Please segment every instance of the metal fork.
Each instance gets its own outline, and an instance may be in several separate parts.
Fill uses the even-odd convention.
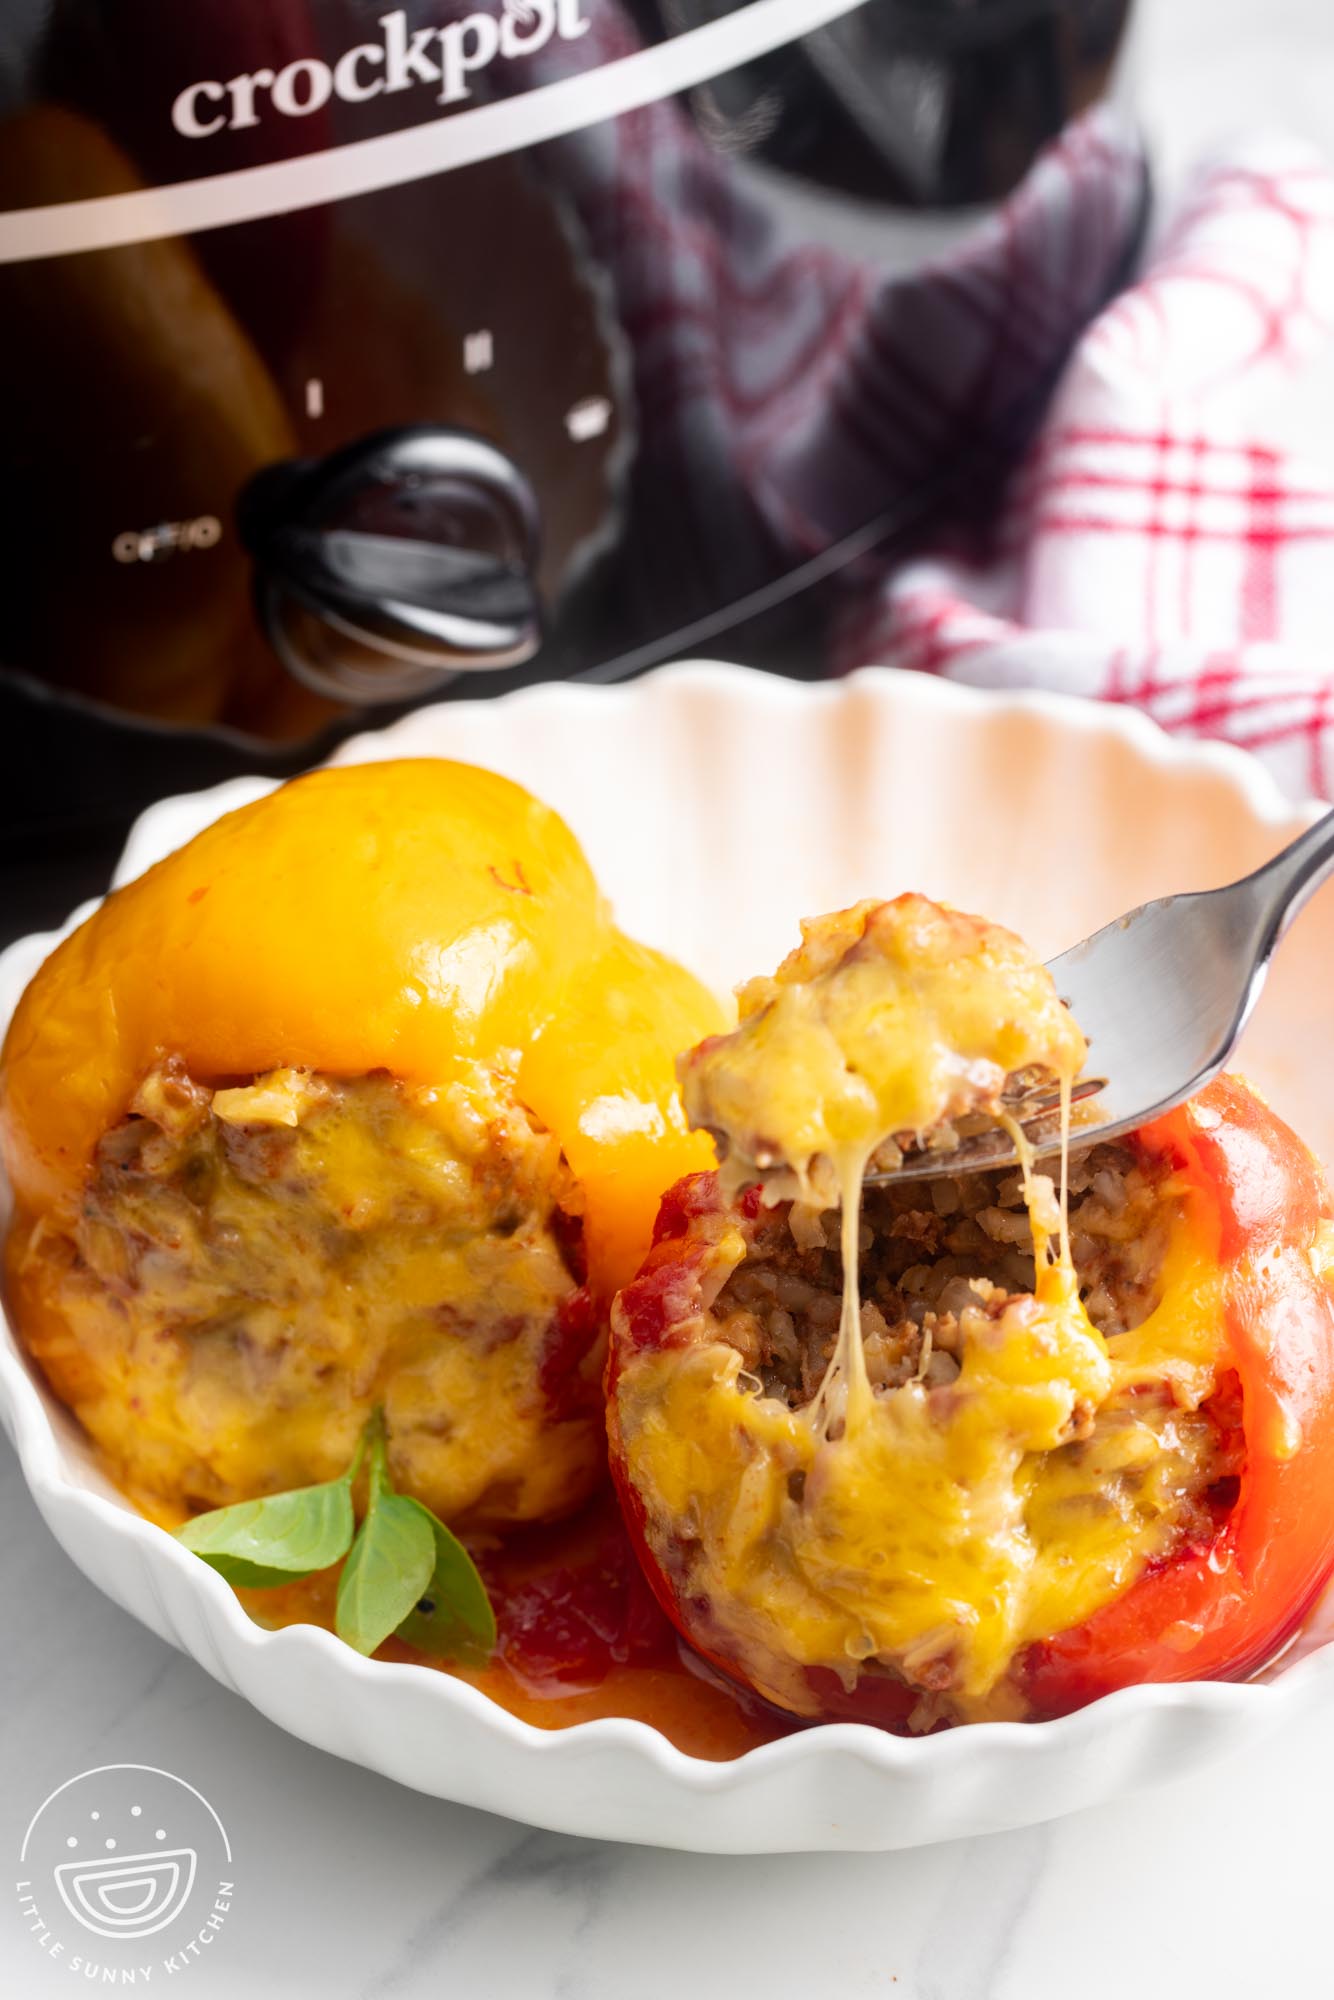
[[[1256,1004],[1277,944],[1305,902],[1334,870],[1334,818],[1332,811],[1255,872],[1221,889],[1166,896],[1133,909],[1049,962],[1049,971],[1089,1042],[1091,1060],[1106,1080],[1097,1096],[1098,1120],[1072,1131],[1071,1148],[1116,1138],[1194,1095],[1227,1063]],[[1014,1161],[1013,1145],[999,1128],[950,1150],[909,1154],[898,1172],[868,1175],[870,1185],[903,1175],[922,1178]],[[1031,1134],[1037,1153],[1050,1153],[1060,1146],[1049,1112],[1043,1125]]]

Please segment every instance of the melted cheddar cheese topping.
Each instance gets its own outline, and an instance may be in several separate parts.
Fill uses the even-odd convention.
[[[553,1138],[525,1116],[506,1077],[480,1068],[446,1088],[406,1087],[383,1075],[343,1083],[290,1069],[214,1093],[174,1073],[154,1072],[137,1093],[131,1118],[107,1135],[72,1229],[38,1227],[14,1262],[15,1288],[30,1349],[95,1440],[115,1481],[151,1511],[218,1506],[340,1475],[374,1407],[384,1409],[394,1479],[443,1516],[485,1526],[552,1517],[578,1505],[601,1475],[600,1347],[595,1316],[580,1310],[561,1232],[578,1224],[579,1192]]]
[[[955,1719],[1003,1719],[1019,1712],[1004,1675],[1019,1648],[1084,1620],[1170,1545],[1211,1435],[1198,1407],[1220,1334],[1219,1281],[1208,1240],[1187,1200],[1173,1235],[1160,1305],[1135,1331],[1105,1340],[1077,1313],[1016,1299],[996,1319],[968,1316],[959,1379],[945,1389],[914,1381],[876,1397],[867,1421],[832,1439],[802,1410],[755,1391],[734,1348],[719,1340],[635,1355],[623,1369],[618,1399],[621,1431],[654,1556],[690,1598],[707,1603],[701,1643],[738,1661],[757,1690],[797,1714],[819,1708],[803,1670],[830,1667],[850,1686],[867,1662],[883,1661],[925,1692],[946,1689]],[[737,1236],[719,1246],[718,1277],[741,1259]],[[1141,1394],[1147,1380],[1165,1393]]]
[[[914,894],[886,903],[867,902],[801,925],[803,940],[772,976],[752,979],[737,990],[739,1027],[690,1051],[678,1064],[688,1116],[721,1140],[724,1185],[733,1189],[762,1177],[771,1199],[787,1195],[828,1207],[841,1197],[841,1170],[900,1134],[918,1140],[957,1117],[999,1105],[1008,1077],[1036,1068],[1073,1078],[1083,1064],[1087,1045],[1043,968],[1014,934]]]

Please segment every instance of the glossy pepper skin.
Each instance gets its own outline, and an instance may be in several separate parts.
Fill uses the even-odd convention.
[[[228,1341],[226,1311],[203,1326],[117,1335],[114,1311],[99,1311],[95,1349],[63,1317],[62,1272],[90,1283],[75,1251],[52,1259],[39,1247],[55,1238],[75,1244],[101,1140],[130,1113],[144,1079],[172,1063],[201,1084],[231,1088],[274,1071],[354,1082],[388,1078],[419,1096],[467,1094],[479,1072],[503,1076],[522,1109],[557,1139],[577,1189],[578,1265],[587,1282],[561,1306],[534,1380],[513,1390],[526,1404],[538,1395],[551,1424],[587,1430],[587,1450],[562,1490],[571,1505],[603,1471],[601,1403],[585,1394],[607,1300],[643,1257],[660,1193],[680,1172],[709,1162],[709,1142],[687,1130],[673,1078],[673,1052],[720,1021],[719,1005],[687,972],[621,934],[574,837],[557,814],[502,777],[439,759],[344,766],[306,776],[223,818],[112,897],[44,963],[20,1001],[0,1058],[0,1136],[16,1202],[8,1260],[17,1324],[74,1408],[121,1419],[113,1444],[85,1417],[133,1492],[150,1446],[160,1456],[142,1491],[199,1506],[336,1474],[354,1447],[368,1399],[385,1401],[394,1461],[394,1394],[404,1392],[424,1451],[436,1413],[447,1438],[467,1407],[488,1451],[507,1412],[479,1394],[434,1412],[435,1356],[450,1343],[447,1293],[426,1292],[450,1243],[436,1235],[401,1263],[417,1349],[375,1361],[371,1335],[390,1302],[372,1289],[350,1317],[349,1345],[323,1367],[318,1356],[260,1407],[266,1386],[305,1336],[290,1324],[260,1360],[252,1340]],[[551,1437],[525,1415],[527,1461],[512,1472],[538,1495],[484,1507],[489,1518],[537,1518],[556,1509],[542,1483]],[[481,1360],[513,1372],[514,1339],[483,1286]],[[201,1369],[226,1366],[226,1410],[186,1408]],[[368,1201],[385,1203],[386,1174],[370,1159],[356,1168]],[[482,1187],[505,1174],[505,1154],[480,1151]],[[260,1302],[271,1317],[283,1310],[281,1275]],[[504,1217],[490,1235],[492,1266],[506,1254]],[[451,1337],[467,1375],[467,1335]],[[452,1485],[420,1495],[445,1506]],[[395,1464],[410,1491],[411,1459]],[[140,1391],[152,1424],[134,1415]]]
[[[673,1073],[673,1052],[722,1018],[717,1001],[685,970],[619,932],[574,836],[557,814],[502,777],[445,760],[399,760],[318,771],[219,821],[110,899],[47,959],[19,1003],[0,1057],[0,1138],[17,1205],[35,1216],[75,1199],[98,1140],[126,1111],[143,1074],[167,1053],[200,1078],[247,1076],[285,1065],[354,1078],[383,1068],[407,1082],[437,1084],[461,1062],[518,1051],[520,1097],[555,1134],[585,1192],[590,1278],[604,1296],[628,1278],[645,1250],[661,1191],[680,1173],[711,1162],[711,1146],[684,1125]]]
[[[1243,1433],[1236,1495],[1216,1509],[1216,1527],[1145,1567],[1116,1598],[1076,1625],[1017,1653],[1008,1670],[1013,1712],[1033,1721],[1069,1712],[1110,1691],[1139,1682],[1245,1678],[1283,1646],[1334,1572],[1334,1290],[1331,1286],[1330,1199],[1320,1168],[1297,1137],[1238,1079],[1223,1076],[1189,1103],[1134,1135],[1144,1158],[1163,1157],[1188,1178],[1216,1244],[1225,1335],[1217,1395]],[[718,1624],[706,1603],[686,1602],[649,1545],[645,1504],[622,1433],[616,1388],[637,1354],[687,1343],[710,1283],[711,1246],[692,1232],[693,1216],[717,1204],[709,1176],[671,1189],[660,1212],[653,1251],[614,1307],[608,1409],[613,1474],[648,1581],[682,1634],[731,1678],[752,1686],[743,1661],[716,1643]],[[891,1676],[862,1672],[849,1687],[829,1668],[807,1666],[805,1712],[832,1720],[862,1720],[899,1732],[908,1730],[918,1694]]]
[[[1226,1076],[1137,1136],[1145,1151],[1168,1154],[1218,1216],[1218,1256],[1225,1271],[1229,1358],[1240,1386],[1244,1454],[1237,1496],[1212,1541],[1185,1549],[1143,1574],[1127,1592],[1078,1627],[1030,1648],[1014,1670],[1034,1716],[1057,1716],[1123,1686],[1146,1682],[1247,1678],[1276,1653],[1301,1623],[1334,1570],[1334,1297],[1320,1251],[1332,1210],[1324,1175],[1303,1142],[1237,1079]]]

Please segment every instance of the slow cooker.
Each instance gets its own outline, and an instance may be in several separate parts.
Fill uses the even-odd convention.
[[[0,848],[12,931],[98,883],[130,817],[152,797],[248,769],[297,770],[341,732],[415,702],[565,675],[612,680],[724,636],[728,652],[788,671],[811,671],[839,577],[915,528],[951,484],[970,477],[969,445],[893,488],[851,482],[828,507],[797,507],[775,468],[845,343],[863,336],[870,276],[915,255],[911,211],[970,213],[1013,189],[1041,147],[1104,88],[1130,0],[374,0],[11,0],[0,34],[0,361],[8,391],[0,445],[5,590],[0,642]],[[993,453],[1032,419],[1026,402],[974,440]],[[877,414],[845,408],[830,420],[852,426]]]

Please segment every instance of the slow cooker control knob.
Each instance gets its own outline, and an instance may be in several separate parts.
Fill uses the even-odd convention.
[[[459,674],[511,668],[531,657],[541,642],[541,616],[535,581],[538,534],[537,506],[527,481],[504,453],[481,436],[444,426],[414,425],[369,434],[321,460],[287,461],[268,467],[247,486],[238,508],[240,534],[255,563],[257,604],[266,632],[288,671],[304,684],[341,702],[375,704],[413,698]]]

